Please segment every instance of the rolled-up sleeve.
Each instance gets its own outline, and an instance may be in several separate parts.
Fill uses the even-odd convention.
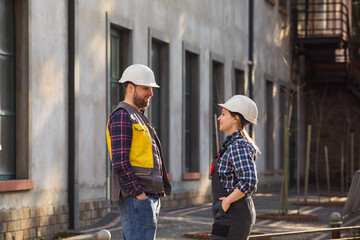
[[[133,169],[130,163],[129,157],[132,140],[132,123],[129,115],[124,109],[120,109],[111,116],[108,126],[111,139],[111,143],[112,165],[114,172],[119,176],[121,187],[132,196],[137,196],[144,192],[144,190],[138,182]]]

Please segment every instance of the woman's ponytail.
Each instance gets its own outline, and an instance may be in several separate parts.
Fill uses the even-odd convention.
[[[253,145],[257,153],[261,153],[257,145],[253,139],[250,136],[247,132],[245,128],[250,122],[245,119],[242,115],[242,114],[235,112],[230,112],[230,113],[233,117],[238,116],[240,120],[240,132],[243,137],[249,142]]]

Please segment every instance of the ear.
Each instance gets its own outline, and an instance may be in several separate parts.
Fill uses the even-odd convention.
[[[234,121],[239,122],[241,121],[239,116],[237,115],[234,116]]]
[[[241,125],[241,120],[239,116],[237,115],[235,115],[234,118],[234,122],[238,124],[240,127]]]
[[[129,83],[127,87],[128,89],[127,88],[128,93],[132,94],[134,91],[134,85],[130,83]]]

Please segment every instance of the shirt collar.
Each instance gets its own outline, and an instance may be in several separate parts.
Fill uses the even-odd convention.
[[[239,139],[243,138],[243,137],[240,132],[240,130],[236,130],[236,131],[231,134],[232,135],[227,136],[223,144],[223,146],[227,146],[228,145],[237,139]]]

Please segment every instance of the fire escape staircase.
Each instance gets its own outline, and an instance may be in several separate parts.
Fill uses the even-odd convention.
[[[328,2],[313,0],[304,0],[299,3],[292,4],[293,30],[293,41],[295,49],[297,49],[297,53],[305,55],[305,66],[304,81],[308,84],[339,83],[345,84],[356,96],[360,98],[360,63],[354,62],[351,53],[351,37],[349,21],[349,14],[347,6],[341,2]]]

